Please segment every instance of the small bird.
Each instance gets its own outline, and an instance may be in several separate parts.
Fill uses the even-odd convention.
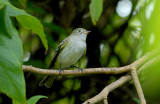
[[[86,42],[87,34],[91,32],[85,29],[81,28],[76,28],[78,29],[73,30],[71,34],[65,39],[60,43],[53,56],[53,58],[50,66],[51,70],[52,68],[55,69],[60,69],[60,71],[65,68],[67,68],[73,66],[77,68],[79,68],[75,66],[75,64],[82,56],[86,51]],[[51,87],[53,82],[56,77],[57,76],[50,76],[46,75],[42,81],[41,81],[39,85],[41,86],[45,85],[48,89],[49,88]]]

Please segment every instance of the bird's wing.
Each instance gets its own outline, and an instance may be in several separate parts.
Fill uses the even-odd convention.
[[[87,50],[87,48],[86,48],[82,56],[84,56],[86,54]]]
[[[66,39],[63,40],[58,46],[58,47],[55,52],[53,56],[53,58],[49,68],[52,68],[53,67],[56,60],[59,54],[63,49],[67,43],[68,41],[67,37]]]

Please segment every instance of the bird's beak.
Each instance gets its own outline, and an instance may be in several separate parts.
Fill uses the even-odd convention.
[[[88,34],[92,31],[85,31],[87,32],[83,32],[83,33]]]

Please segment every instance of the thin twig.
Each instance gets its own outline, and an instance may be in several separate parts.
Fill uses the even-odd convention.
[[[105,103],[103,104],[108,104],[107,97],[106,97],[103,102]]]
[[[94,104],[105,99],[108,95],[110,92],[119,87],[121,87],[121,85],[122,85],[128,81],[131,80],[131,76],[130,75],[127,75],[123,76],[114,82],[104,88],[100,93],[93,97],[94,98],[89,99],[83,103],[81,104],[88,104],[88,102],[91,102],[89,104]]]
[[[151,65],[155,62],[159,62],[160,60],[160,55],[156,55],[158,56],[152,58],[152,59],[148,61],[139,68],[138,72],[138,74],[140,70],[141,71],[145,69]]]
[[[132,70],[131,68],[131,73],[135,86],[140,100],[141,104],[146,104],[146,103],[142,89],[138,78],[137,73],[135,68],[133,68]]]

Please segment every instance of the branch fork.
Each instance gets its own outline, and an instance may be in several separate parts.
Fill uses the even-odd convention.
[[[142,90],[141,85],[138,78],[138,73],[139,73],[149,65],[151,65],[153,62],[154,61],[160,60],[160,54],[159,56],[160,50],[160,49],[156,49],[146,54],[131,64],[123,67],[107,68],[88,68],[85,70],[83,70],[83,73],[77,69],[78,70],[64,70],[64,72],[60,74],[58,70],[46,70],[39,68],[35,68],[37,67],[23,65],[22,68],[24,72],[31,72],[40,74],[45,75],[64,75],[62,76],[69,75],[79,75],[96,74],[114,74],[125,73],[129,73],[131,74],[127,74],[119,78],[119,79],[105,87],[100,93],[93,97],[85,101],[83,104],[94,104],[100,101],[103,101],[104,104],[108,104],[107,98],[109,93],[117,88],[122,86],[124,84],[132,79],[133,79],[137,92],[138,96],[140,100],[141,104],[146,104],[146,101]]]

